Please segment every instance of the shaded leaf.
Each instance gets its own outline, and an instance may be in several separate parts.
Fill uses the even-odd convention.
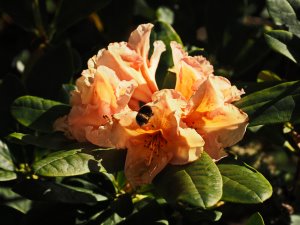
[[[45,158],[36,162],[32,166],[34,171],[37,175],[54,177],[59,176],[73,176],[83,174],[90,172],[90,167],[89,165],[91,160],[95,160],[93,156],[85,153],[83,153],[81,149],[74,149],[76,150],[62,151],[56,152],[49,155]]]
[[[160,40],[163,41],[166,46],[166,52],[162,53],[160,61],[157,69],[157,73],[156,79],[159,89],[165,88],[168,87],[175,87],[175,83],[174,80],[170,80],[167,78],[168,70],[173,66],[173,62],[171,49],[170,44],[171,41],[175,41],[179,43],[179,44],[183,44],[179,36],[170,24],[166,23],[162,21],[159,21],[154,24],[154,28],[151,34],[151,38],[152,42],[156,40]],[[168,79],[168,81],[165,81],[165,79]]]
[[[1,217],[1,224],[10,225],[16,225],[21,224],[20,222],[22,219],[24,215],[23,213],[11,207],[4,205],[0,205]]]
[[[134,207],[132,202],[131,195],[127,193],[122,195],[121,195],[111,203],[111,207],[120,217],[124,217],[129,216],[132,212]]]
[[[178,166],[169,165],[155,178],[154,183],[157,187],[160,193],[169,203],[174,204],[187,204],[196,207],[204,208],[208,208],[214,206],[220,199],[222,195],[222,178],[220,173],[217,167],[211,158],[204,152],[198,160],[192,163],[186,165],[182,165]]]
[[[280,123],[289,121],[294,122],[298,122],[299,108],[300,98],[299,100],[300,86],[300,82],[296,81],[294,82],[287,82],[268,88],[255,92],[246,96],[239,101],[235,103],[236,106],[244,111],[249,115],[250,119],[250,126]]]
[[[17,177],[16,173],[11,171],[8,171],[0,169],[0,181],[7,181],[16,179]]]
[[[91,14],[91,13],[99,10],[107,5],[110,1],[111,0],[85,0],[84,5],[81,0],[61,0],[58,11],[57,10],[53,24],[53,32],[61,33],[70,27]]]
[[[260,216],[260,212],[259,214],[258,212],[254,214],[247,220],[246,225],[263,225],[265,224],[261,215]]]
[[[55,202],[76,203],[84,203],[91,202],[106,201],[107,197],[93,192],[87,189],[81,188],[77,188],[69,186],[56,183],[51,181],[33,180],[24,180],[13,187],[13,191],[23,196],[32,200],[45,201]]]
[[[27,88],[30,94],[32,95],[55,100],[61,100],[63,94],[62,91],[62,85],[65,83],[69,83],[74,73],[74,58],[73,51],[68,42],[61,42],[55,45],[48,45],[45,47],[41,47],[36,50],[28,63],[25,68],[24,75],[24,81]]]
[[[12,158],[12,156],[9,150],[7,145],[3,142],[0,139],[0,168],[10,171],[14,171],[15,167]]]
[[[294,62],[297,63],[299,62],[300,56],[299,52],[300,48],[299,47],[300,43],[300,39],[291,33],[287,31],[281,30],[273,30],[266,33],[265,34],[265,38],[268,45],[275,51],[285,56]]]
[[[41,131],[46,132],[53,132],[53,124],[55,120],[59,117],[67,114],[70,110],[70,106],[56,101],[48,100],[42,98],[31,96],[22,96],[15,100],[11,108],[12,114],[18,122],[27,127]]]
[[[247,165],[240,165],[236,162],[225,164],[218,164],[218,167],[222,176],[223,182],[223,193],[222,200],[230,202],[251,204],[256,203],[261,203],[271,197],[272,193],[272,187],[266,178],[260,173],[253,168]]]
[[[4,1],[0,1],[0,10],[6,13],[10,16],[11,16],[14,22],[21,27],[27,31],[35,32],[35,22],[33,10],[33,1],[29,0],[2,0]]]
[[[56,133],[37,136],[36,136],[28,134],[14,132],[5,138],[12,143],[27,145],[27,144],[32,145],[43,148],[58,150],[62,149],[73,143],[72,141],[68,139],[61,133]]]

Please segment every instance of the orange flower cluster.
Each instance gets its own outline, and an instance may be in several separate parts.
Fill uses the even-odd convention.
[[[165,44],[161,41],[154,42],[154,51],[149,59],[151,24],[143,24],[130,34],[129,42],[114,43],[110,44],[107,49],[102,49],[88,61],[88,69],[83,71],[81,76],[76,83],[76,90],[72,92],[71,102],[72,108],[69,114],[57,120],[54,125],[55,130],[62,131],[69,137],[81,142],[88,141],[99,146],[127,149],[127,154],[125,166],[125,174],[129,182],[134,186],[150,183],[153,179],[167,164],[181,165],[197,160],[200,156],[204,149],[213,159],[217,160],[226,155],[223,149],[241,141],[248,123],[248,116],[231,103],[238,100],[243,92],[232,85],[226,78],[214,75],[212,65],[202,56],[190,57],[183,49],[181,45],[175,42],[171,42],[174,65],[170,70],[176,74],[176,88],[159,90],[155,81],[156,71],[161,55],[165,50]]]

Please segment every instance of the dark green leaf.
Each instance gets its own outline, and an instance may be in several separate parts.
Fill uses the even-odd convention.
[[[22,218],[24,214],[21,212],[11,207],[4,205],[0,205],[1,217],[1,224],[10,225],[19,225],[22,220]]]
[[[64,148],[71,144],[72,143],[74,143],[68,139],[61,133],[55,133],[37,136],[32,135],[28,134],[13,132],[15,133],[13,133],[6,137],[8,141],[19,144],[28,145],[26,144],[33,145],[39,147],[48,149],[59,150]]]
[[[74,66],[73,51],[68,42],[61,42],[56,45],[48,45],[45,47],[41,47],[35,51],[31,59],[26,66],[24,73],[24,80],[27,88],[30,94],[32,95],[55,100],[61,100],[62,92],[62,85],[65,83],[69,83],[71,79],[74,74]]]
[[[97,11],[106,6],[110,1],[111,0],[85,0],[84,3],[80,0],[62,0],[61,2],[58,10],[55,17],[53,27],[54,32],[60,33],[64,31],[81,20],[88,16],[93,12]]]
[[[187,204],[196,207],[204,208],[208,208],[214,206],[220,199],[222,195],[222,178],[220,173],[217,167],[211,158],[204,152],[198,160],[190,164],[177,166],[169,165],[155,178],[154,183],[157,187],[160,193],[169,203],[174,204]]]
[[[7,181],[16,179],[17,177],[16,173],[14,172],[0,169],[0,181]]]
[[[133,214],[126,218],[126,220],[121,222],[120,225],[142,224],[147,225],[160,224],[156,222],[166,219],[161,206],[154,200],[149,200],[148,198],[142,200],[135,204],[135,209],[133,213]]]
[[[168,71],[173,65],[172,52],[171,53],[170,43],[171,41],[175,41],[179,43],[179,44],[183,44],[179,36],[176,32],[172,27],[171,25],[161,21],[159,21],[154,24],[155,25],[153,30],[151,34],[151,38],[152,42],[156,40],[160,40],[163,41],[166,46],[166,50],[162,55],[157,70],[156,80],[159,87],[159,89],[170,87],[174,88],[175,86],[175,80],[171,80],[167,77]]]
[[[118,198],[112,202],[111,207],[120,217],[124,217],[129,216],[132,212],[134,207],[132,202],[131,195],[126,193],[127,194],[125,194],[118,196]]]
[[[244,111],[249,115],[250,119],[250,126],[279,123],[291,121],[294,122],[298,122],[297,116],[295,116],[299,114],[299,106],[300,101],[298,96],[300,91],[300,82],[297,81],[293,82],[287,82],[268,88],[258,91],[246,96],[239,101],[235,103],[236,106]]]
[[[45,158],[34,163],[33,168],[35,174],[42,176],[48,176],[52,177],[61,176],[73,176],[88,173],[90,172],[90,167],[91,161],[94,161],[94,157],[89,154],[83,153],[81,149],[74,149],[76,150],[62,151],[56,152],[49,155]]]
[[[70,108],[68,105],[63,104],[59,102],[54,101],[32,96],[23,96],[15,100],[11,108],[12,114],[18,122],[27,127],[41,131],[46,132],[53,132],[53,124],[56,119],[61,116],[65,115],[69,112]]]
[[[254,169],[247,165],[240,165],[234,161],[233,163],[223,164],[218,164],[218,167],[222,175],[223,183],[223,193],[222,200],[231,202],[251,204],[256,203],[261,203],[271,197],[272,193],[272,187],[263,175]]]
[[[23,196],[32,200],[47,201],[54,202],[77,203],[91,202],[106,201],[107,197],[93,192],[87,189],[81,188],[77,188],[69,186],[56,183],[51,181],[33,180],[24,180],[13,187],[13,191]]]
[[[112,173],[123,170],[125,165],[126,153],[127,153],[125,150],[121,149],[95,149],[89,154],[92,154],[95,158],[97,161],[101,162],[101,164],[105,169],[107,172]]]
[[[246,225],[263,225],[265,224],[261,215],[259,214],[261,213],[256,212],[258,213],[253,214],[248,220],[246,223]]]
[[[0,10],[10,15],[15,23],[20,26],[24,29],[28,31],[34,32],[35,30],[35,22],[33,10],[33,1],[29,0],[4,0],[0,1]]]
[[[273,30],[266,33],[265,34],[265,38],[268,45],[275,51],[285,56],[291,60],[296,63],[299,63],[300,55],[299,51],[300,49],[299,44],[300,46],[300,39],[291,33],[287,31],[281,30]]]
[[[182,213],[185,218],[185,220],[193,222],[193,223],[203,221],[217,221],[221,219],[222,213],[218,211],[207,210],[203,210],[198,208],[187,208],[183,210]]]
[[[10,171],[14,171],[15,167],[13,162],[12,157],[7,145],[3,142],[0,139],[0,168]]]

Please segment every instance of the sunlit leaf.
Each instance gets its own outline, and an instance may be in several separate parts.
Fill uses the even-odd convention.
[[[14,171],[15,166],[14,165],[12,158],[12,156],[9,150],[7,145],[3,142],[0,139],[0,168],[10,171]]]
[[[258,212],[254,214],[247,220],[246,225],[263,225],[265,224],[263,219],[261,215],[260,216],[260,212],[259,214]]]
[[[84,153],[83,153],[81,149],[74,149],[76,150],[62,151],[56,152],[47,156],[47,157],[34,163],[33,168],[35,174],[43,176],[48,176],[52,177],[61,176],[73,176],[83,174],[90,172],[90,166],[89,168],[90,162],[94,160],[94,156]]]
[[[11,171],[8,171],[0,169],[0,181],[7,181],[16,179],[17,177],[16,173]]]
[[[61,116],[65,115],[69,112],[70,108],[68,105],[59,102],[32,96],[22,96],[14,101],[13,106],[12,104],[11,110],[12,114],[18,122],[27,127],[41,131],[46,132],[53,132],[53,124],[56,119]]]
[[[230,202],[251,204],[256,203],[261,203],[271,197],[272,193],[272,187],[266,178],[260,173],[253,168],[249,166],[245,165],[240,165],[236,163],[229,163],[227,164],[218,164],[218,167],[222,176],[223,182],[223,193],[222,200]]]
[[[187,204],[195,207],[206,208],[212,207],[214,205],[219,201],[222,195],[222,178],[217,166],[209,156],[204,152],[198,160],[192,163],[184,165],[177,166],[169,165],[155,178],[154,183],[157,187],[160,193],[169,203],[174,204]]]

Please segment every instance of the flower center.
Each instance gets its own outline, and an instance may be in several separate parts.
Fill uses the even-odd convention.
[[[158,133],[153,134],[155,135],[150,135],[145,139],[144,143],[144,147],[148,149],[150,152],[148,159],[147,157],[147,161],[146,165],[149,166],[151,163],[153,159],[154,155],[159,156],[160,155],[160,151],[162,151],[164,147],[167,143],[167,142],[163,137],[161,133],[160,132]]]

